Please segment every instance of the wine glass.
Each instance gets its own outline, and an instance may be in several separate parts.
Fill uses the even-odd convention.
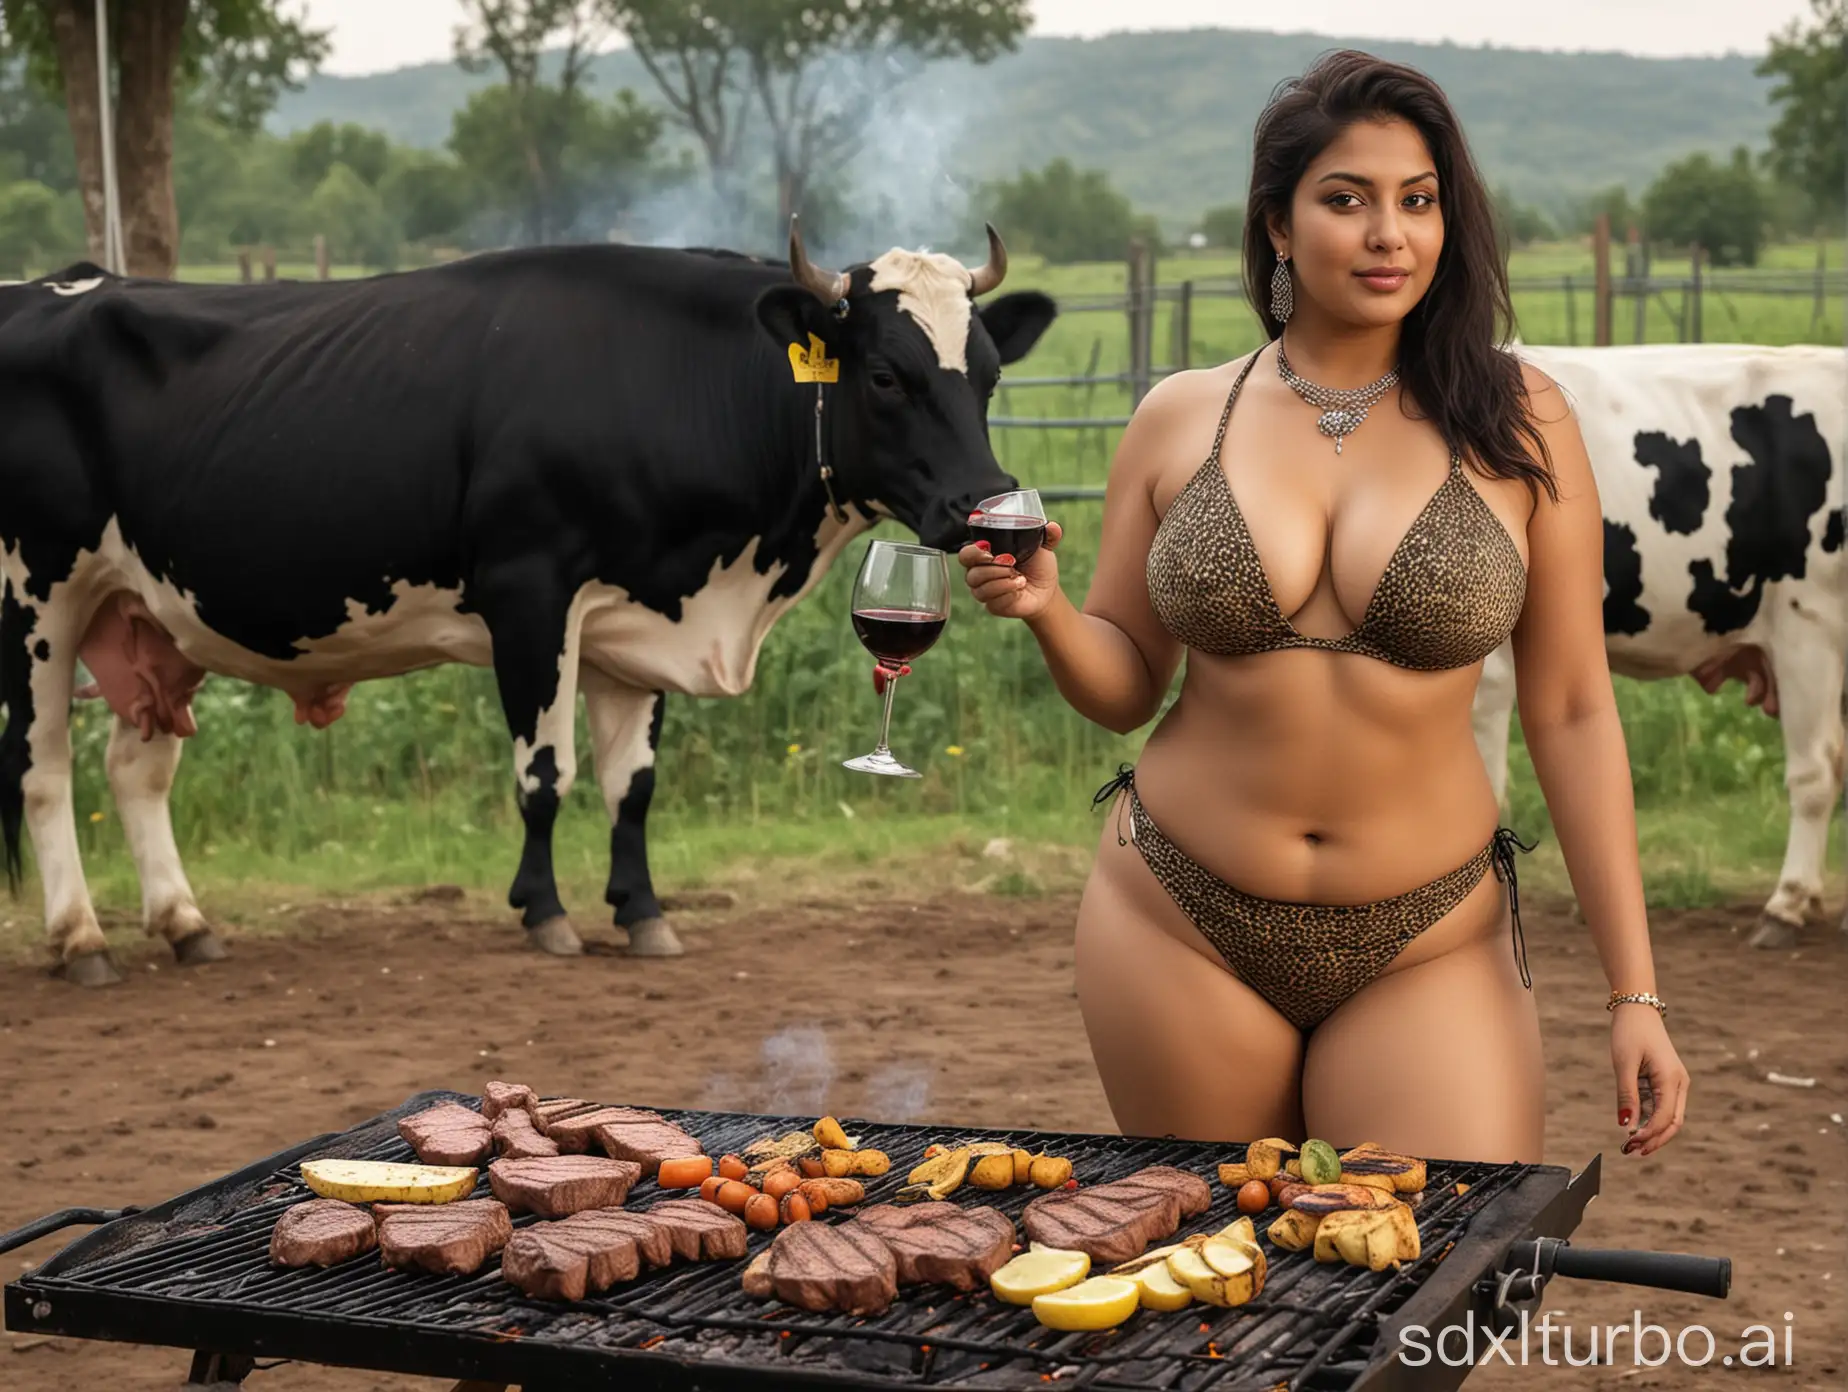
[[[997,563],[1018,566],[1034,555],[1044,542],[1047,520],[1038,490],[1025,488],[983,499],[969,517],[971,541],[986,541]]]
[[[852,622],[857,637],[878,662],[876,677],[884,692],[884,710],[878,746],[872,753],[845,762],[846,769],[898,777],[922,776],[893,758],[887,742],[897,677],[909,672],[908,662],[933,646],[945,628],[949,612],[950,586],[947,553],[928,547],[877,539],[870,542],[853,587]]]

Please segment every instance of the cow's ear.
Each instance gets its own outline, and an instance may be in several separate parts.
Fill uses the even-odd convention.
[[[1047,295],[1032,290],[1007,294],[977,307],[982,321],[996,347],[1002,364],[1009,364],[1024,358],[1058,315],[1056,303]]]
[[[781,348],[796,345],[806,348],[811,332],[832,349],[837,348],[836,337],[839,331],[839,321],[805,288],[792,284],[773,287],[759,295],[755,307],[758,320],[772,340]]]

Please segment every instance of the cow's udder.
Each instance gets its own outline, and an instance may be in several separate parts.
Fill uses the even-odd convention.
[[[1766,650],[1758,645],[1747,645],[1710,660],[1695,669],[1690,675],[1710,694],[1716,694],[1727,681],[1736,679],[1744,682],[1747,688],[1745,699],[1748,706],[1762,705],[1766,715],[1776,718],[1779,711],[1775,673]]]
[[[169,633],[156,621],[139,598],[124,591],[110,595],[93,617],[79,646],[79,656],[94,678],[94,688],[118,717],[140,730],[144,742],[157,732],[188,737],[197,731],[190,704],[206,673],[179,653]]]

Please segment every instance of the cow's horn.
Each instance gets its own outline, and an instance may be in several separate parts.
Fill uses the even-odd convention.
[[[992,224],[985,224],[989,247],[988,263],[971,274],[971,294],[979,296],[995,289],[1003,282],[1007,268],[1007,253],[1001,238]]]
[[[792,214],[790,225],[790,265],[793,276],[797,283],[807,289],[825,304],[831,307],[847,296],[850,282],[846,275],[821,269],[811,262],[803,245],[797,215]]]

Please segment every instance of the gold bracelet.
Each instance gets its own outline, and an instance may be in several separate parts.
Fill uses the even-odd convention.
[[[1625,1003],[1639,1003],[1649,1005],[1657,1009],[1659,1014],[1665,1018],[1668,1006],[1659,996],[1648,992],[1632,992],[1622,993],[1613,991],[1607,1004],[1607,1011],[1614,1011],[1617,1005]]]

